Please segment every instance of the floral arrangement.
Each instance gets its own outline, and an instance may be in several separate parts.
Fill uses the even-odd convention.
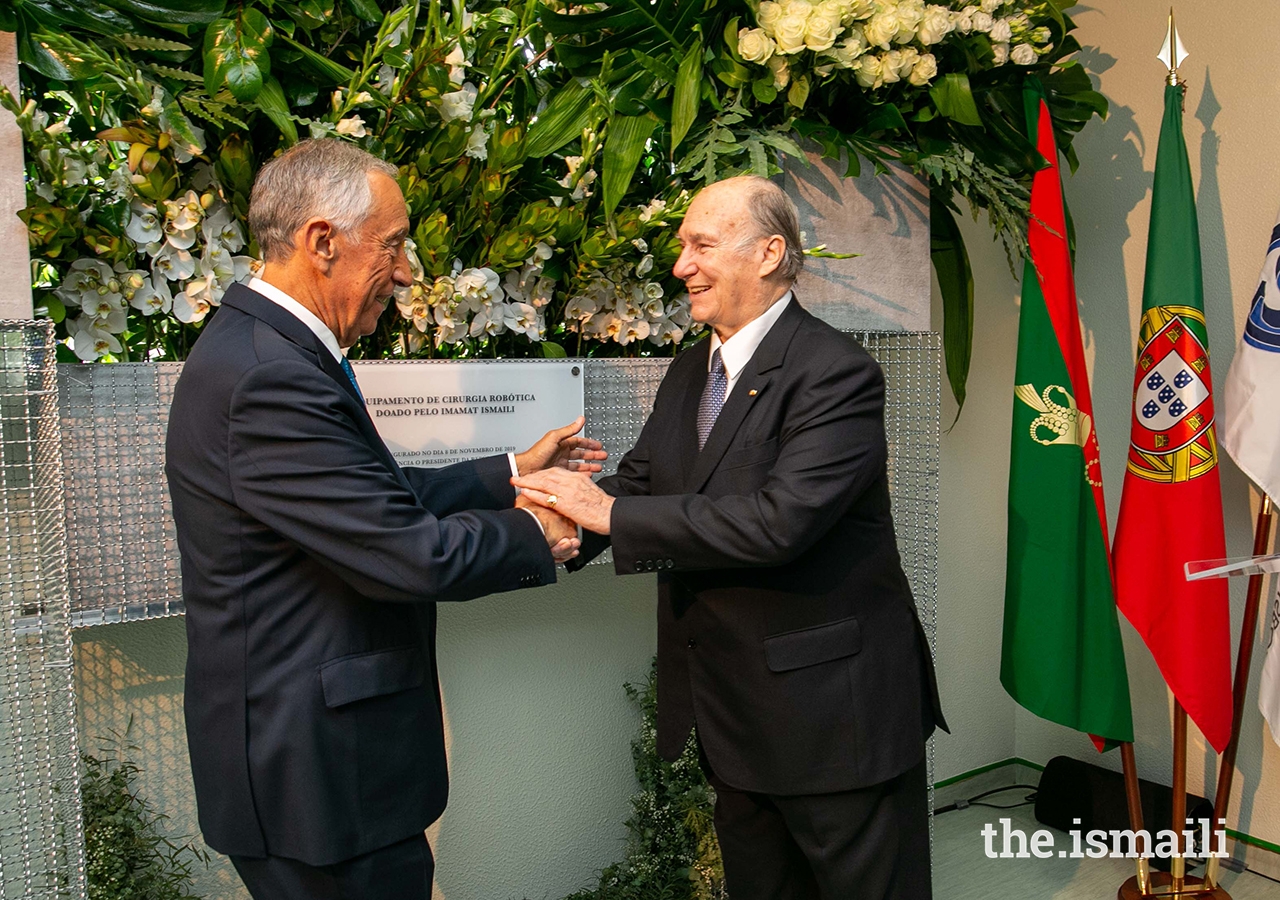
[[[944,334],[953,389],[962,397],[972,325],[972,285],[953,215],[960,199],[986,214],[1014,258],[1024,250],[1027,186],[1043,161],[1023,136],[1021,86],[1032,76],[1044,85],[1060,145],[1074,166],[1070,138],[1106,105],[1077,63],[1067,0],[985,0],[927,4],[920,0],[734,0],[709,7],[698,0],[612,0],[583,4],[552,0],[419,2],[415,0],[173,0],[92,0],[73,9],[63,0],[22,0],[0,11],[0,28],[18,31],[25,97],[0,96],[23,130],[28,152],[28,222],[38,309],[57,321],[69,355],[86,360],[182,358],[230,284],[252,275],[257,250],[244,224],[253,174],[261,163],[302,136],[347,139],[398,165],[413,227],[410,251],[414,280],[353,355],[412,357],[671,353],[699,334],[672,266],[679,251],[673,237],[692,193],[704,184],[737,173],[776,174],[785,155],[803,159],[805,149],[848,159],[852,174],[866,161],[912,166],[933,185],[933,254],[944,296]]]

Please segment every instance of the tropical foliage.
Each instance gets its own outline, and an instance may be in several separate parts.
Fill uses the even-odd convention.
[[[243,222],[257,165],[302,136],[335,136],[356,142],[399,166],[413,224],[414,285],[404,291],[356,356],[625,354],[672,351],[696,332],[680,282],[669,274],[677,249],[673,234],[692,190],[737,172],[776,174],[783,156],[802,157],[802,145],[846,160],[850,172],[895,161],[925,175],[933,188],[933,250],[945,302],[945,335],[951,384],[961,400],[973,327],[972,278],[952,213],[983,210],[1014,258],[1023,252],[1028,181],[1043,161],[1024,137],[1021,85],[1031,76],[1043,82],[1060,147],[1074,167],[1071,138],[1107,106],[1077,62],[1068,0],[781,0],[612,0],[583,4],[551,0],[441,2],[365,0],[14,0],[0,12],[0,28],[17,29],[25,97],[4,99],[23,127],[28,147],[30,229],[40,306],[81,359],[181,358],[229,284],[251,274],[256,249]]]

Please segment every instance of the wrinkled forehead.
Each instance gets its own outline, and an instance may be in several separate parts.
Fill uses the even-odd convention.
[[[730,238],[740,233],[749,222],[751,214],[743,192],[728,186],[712,185],[698,194],[691,203],[680,229],[680,238],[687,241],[695,236]]]

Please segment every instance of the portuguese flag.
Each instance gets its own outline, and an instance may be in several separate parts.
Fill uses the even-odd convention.
[[[1129,688],[1112,582],[1099,454],[1073,280],[1057,151],[1049,113],[1037,83],[1025,91],[1029,135],[1050,165],[1034,175],[1029,226],[1030,257],[1024,265],[1015,385],[1009,490],[1008,549],[1001,682],[1015,701],[1036,715],[1092,735],[1098,748],[1133,738]]]
[[[1119,607],[1145,640],[1171,691],[1211,744],[1221,753],[1229,740],[1233,720],[1227,581],[1219,579],[1190,583],[1185,580],[1185,562],[1226,557],[1196,209],[1182,126],[1182,88],[1166,86],[1165,110],[1157,152],[1133,393],[1131,441],[1113,555]]]

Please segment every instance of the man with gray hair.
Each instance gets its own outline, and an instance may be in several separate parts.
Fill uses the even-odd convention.
[[[551,470],[513,479],[525,497],[570,516],[585,529],[580,566],[611,542],[618,574],[656,572],[658,584],[658,749],[667,760],[679,757],[695,725],[701,763],[716,793],[715,818],[728,892],[734,900],[922,900],[931,896],[924,740],[943,722],[931,660],[896,546],[887,481],[883,375],[864,348],[803,310],[791,290],[803,260],[796,208],[775,184],[759,177],[739,177],[711,185],[696,196],[679,231],[682,251],[673,271],[689,290],[693,318],[711,326],[712,335],[673,360],[636,447],[621,460],[617,474],[594,484],[588,475]]]
[[[577,437],[582,420],[549,433],[523,454],[499,456],[432,470],[399,467],[374,429],[344,350],[374,329],[395,287],[411,281],[404,245],[410,226],[394,168],[353,146],[330,140],[301,143],[262,168],[251,195],[250,222],[266,263],[259,279],[230,288],[198,339],[176,386],[167,437],[166,467],[181,558],[188,641],[185,712],[200,824],[208,845],[230,857],[255,900],[427,900],[432,890],[433,859],[423,833],[446,807],[447,781],[442,715],[435,659],[436,601],[457,601],[556,581],[554,562],[576,555],[576,531],[564,517],[518,498],[508,479],[552,465],[599,472],[600,444]]]

